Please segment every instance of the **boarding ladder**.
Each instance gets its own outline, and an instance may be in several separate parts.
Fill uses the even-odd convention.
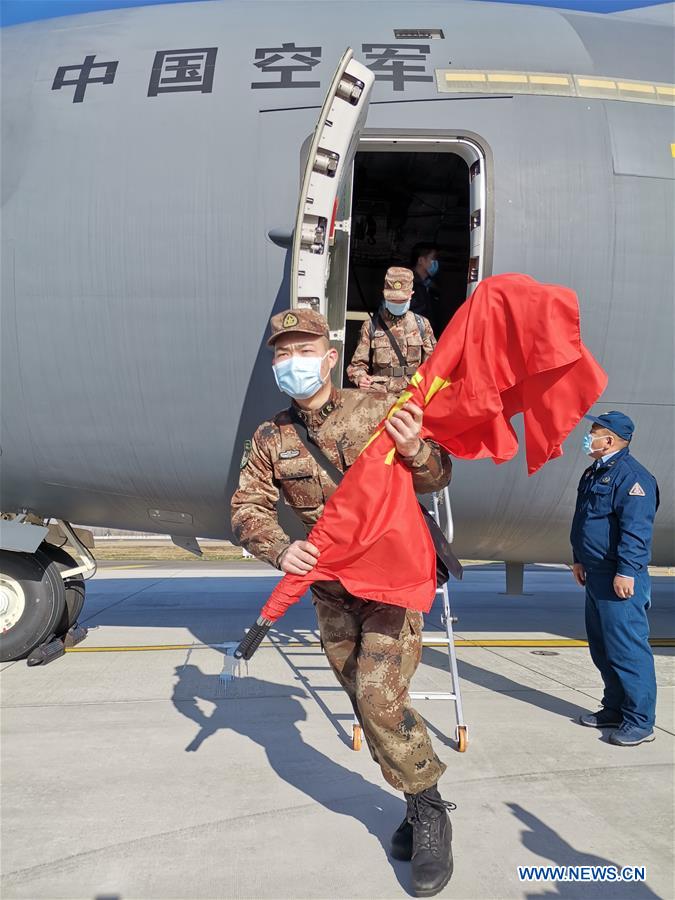
[[[442,595],[442,606],[441,621],[446,631],[446,637],[442,639],[431,636],[422,638],[423,646],[447,645],[449,674],[451,691],[411,691],[409,695],[414,700],[441,700],[452,701],[454,705],[456,749],[460,752],[465,752],[468,744],[468,728],[464,721],[453,629],[453,623],[457,621],[451,612],[448,582],[436,590],[436,596]],[[445,523],[444,532],[450,544],[453,539],[453,523],[448,487],[433,494],[431,514],[442,529],[441,508],[445,511]],[[360,750],[362,742],[362,729],[355,715],[352,726],[352,746],[354,750]]]
[[[327,666],[307,665],[307,661],[314,662],[311,657],[325,657],[319,643],[312,639],[313,633],[307,633],[298,645],[296,632],[295,639],[285,642],[277,637],[270,642],[264,641],[261,647],[274,646],[322,710],[331,721],[352,720],[351,746],[354,750],[359,751],[362,745],[362,729],[356,716],[352,714],[334,714],[322,694],[343,691],[338,685],[316,685],[307,673],[328,671]],[[450,691],[412,691],[409,696],[414,700],[444,700],[453,702],[456,722],[456,749],[460,752],[466,751],[468,740],[468,729],[464,721],[452,624],[457,621],[451,613],[448,587],[447,583],[435,592],[443,596],[441,620],[447,634],[442,638],[430,635],[422,638],[423,646],[447,646],[450,681]],[[453,524],[448,488],[432,495],[432,507],[430,513],[442,529],[451,544],[453,536]],[[226,651],[234,650],[236,643],[222,644]],[[445,512],[444,529],[441,520],[441,509]],[[231,674],[220,676],[229,680]],[[295,662],[291,656],[299,657]]]

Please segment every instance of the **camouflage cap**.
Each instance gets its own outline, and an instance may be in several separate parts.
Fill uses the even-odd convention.
[[[292,310],[285,310],[273,316],[270,321],[271,334],[267,342],[268,346],[272,346],[279,336],[288,333],[299,332],[329,338],[329,330],[327,321],[324,316],[310,309],[304,308]]]
[[[383,293],[385,299],[394,302],[405,302],[410,298],[413,288],[414,275],[410,269],[402,267],[391,267],[386,271]]]

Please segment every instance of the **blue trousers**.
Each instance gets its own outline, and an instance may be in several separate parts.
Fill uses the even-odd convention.
[[[636,577],[633,598],[620,601],[613,589],[614,571],[586,571],[586,593],[585,620],[591,658],[601,674],[604,684],[603,707],[617,713],[622,720],[643,729],[652,730],[655,719],[656,684],[653,654],[648,642],[649,630],[647,611],[651,604],[650,579],[647,571]]]

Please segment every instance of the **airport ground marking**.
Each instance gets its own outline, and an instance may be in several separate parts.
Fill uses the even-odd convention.
[[[494,647],[511,648],[537,648],[546,647],[573,648],[588,647],[588,642],[581,639],[482,639],[463,639],[457,638],[454,642],[455,647],[468,648]],[[140,652],[215,649],[223,649],[223,644],[182,643],[182,644],[133,645],[88,647],[78,646],[65,649],[67,653],[128,652]],[[282,650],[286,648],[315,648],[320,646],[319,640],[310,642],[300,641],[263,641],[260,648],[273,647]],[[675,648],[675,637],[671,638],[655,638],[648,641],[653,648]],[[432,640],[423,640],[423,647],[447,647],[447,640]]]

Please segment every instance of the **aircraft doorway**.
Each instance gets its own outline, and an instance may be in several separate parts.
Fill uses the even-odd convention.
[[[417,137],[407,141],[363,137],[354,160],[350,207],[346,196],[350,228],[343,366],[343,373],[354,353],[362,323],[376,311],[381,301],[384,276],[388,267],[394,265],[411,267],[411,254],[415,245],[421,243],[434,244],[438,249],[439,271],[433,283],[438,296],[433,324],[437,337],[478,281],[481,265],[483,186],[483,159],[476,145],[459,139],[430,141],[428,147]],[[352,386],[343,374],[343,386]]]

